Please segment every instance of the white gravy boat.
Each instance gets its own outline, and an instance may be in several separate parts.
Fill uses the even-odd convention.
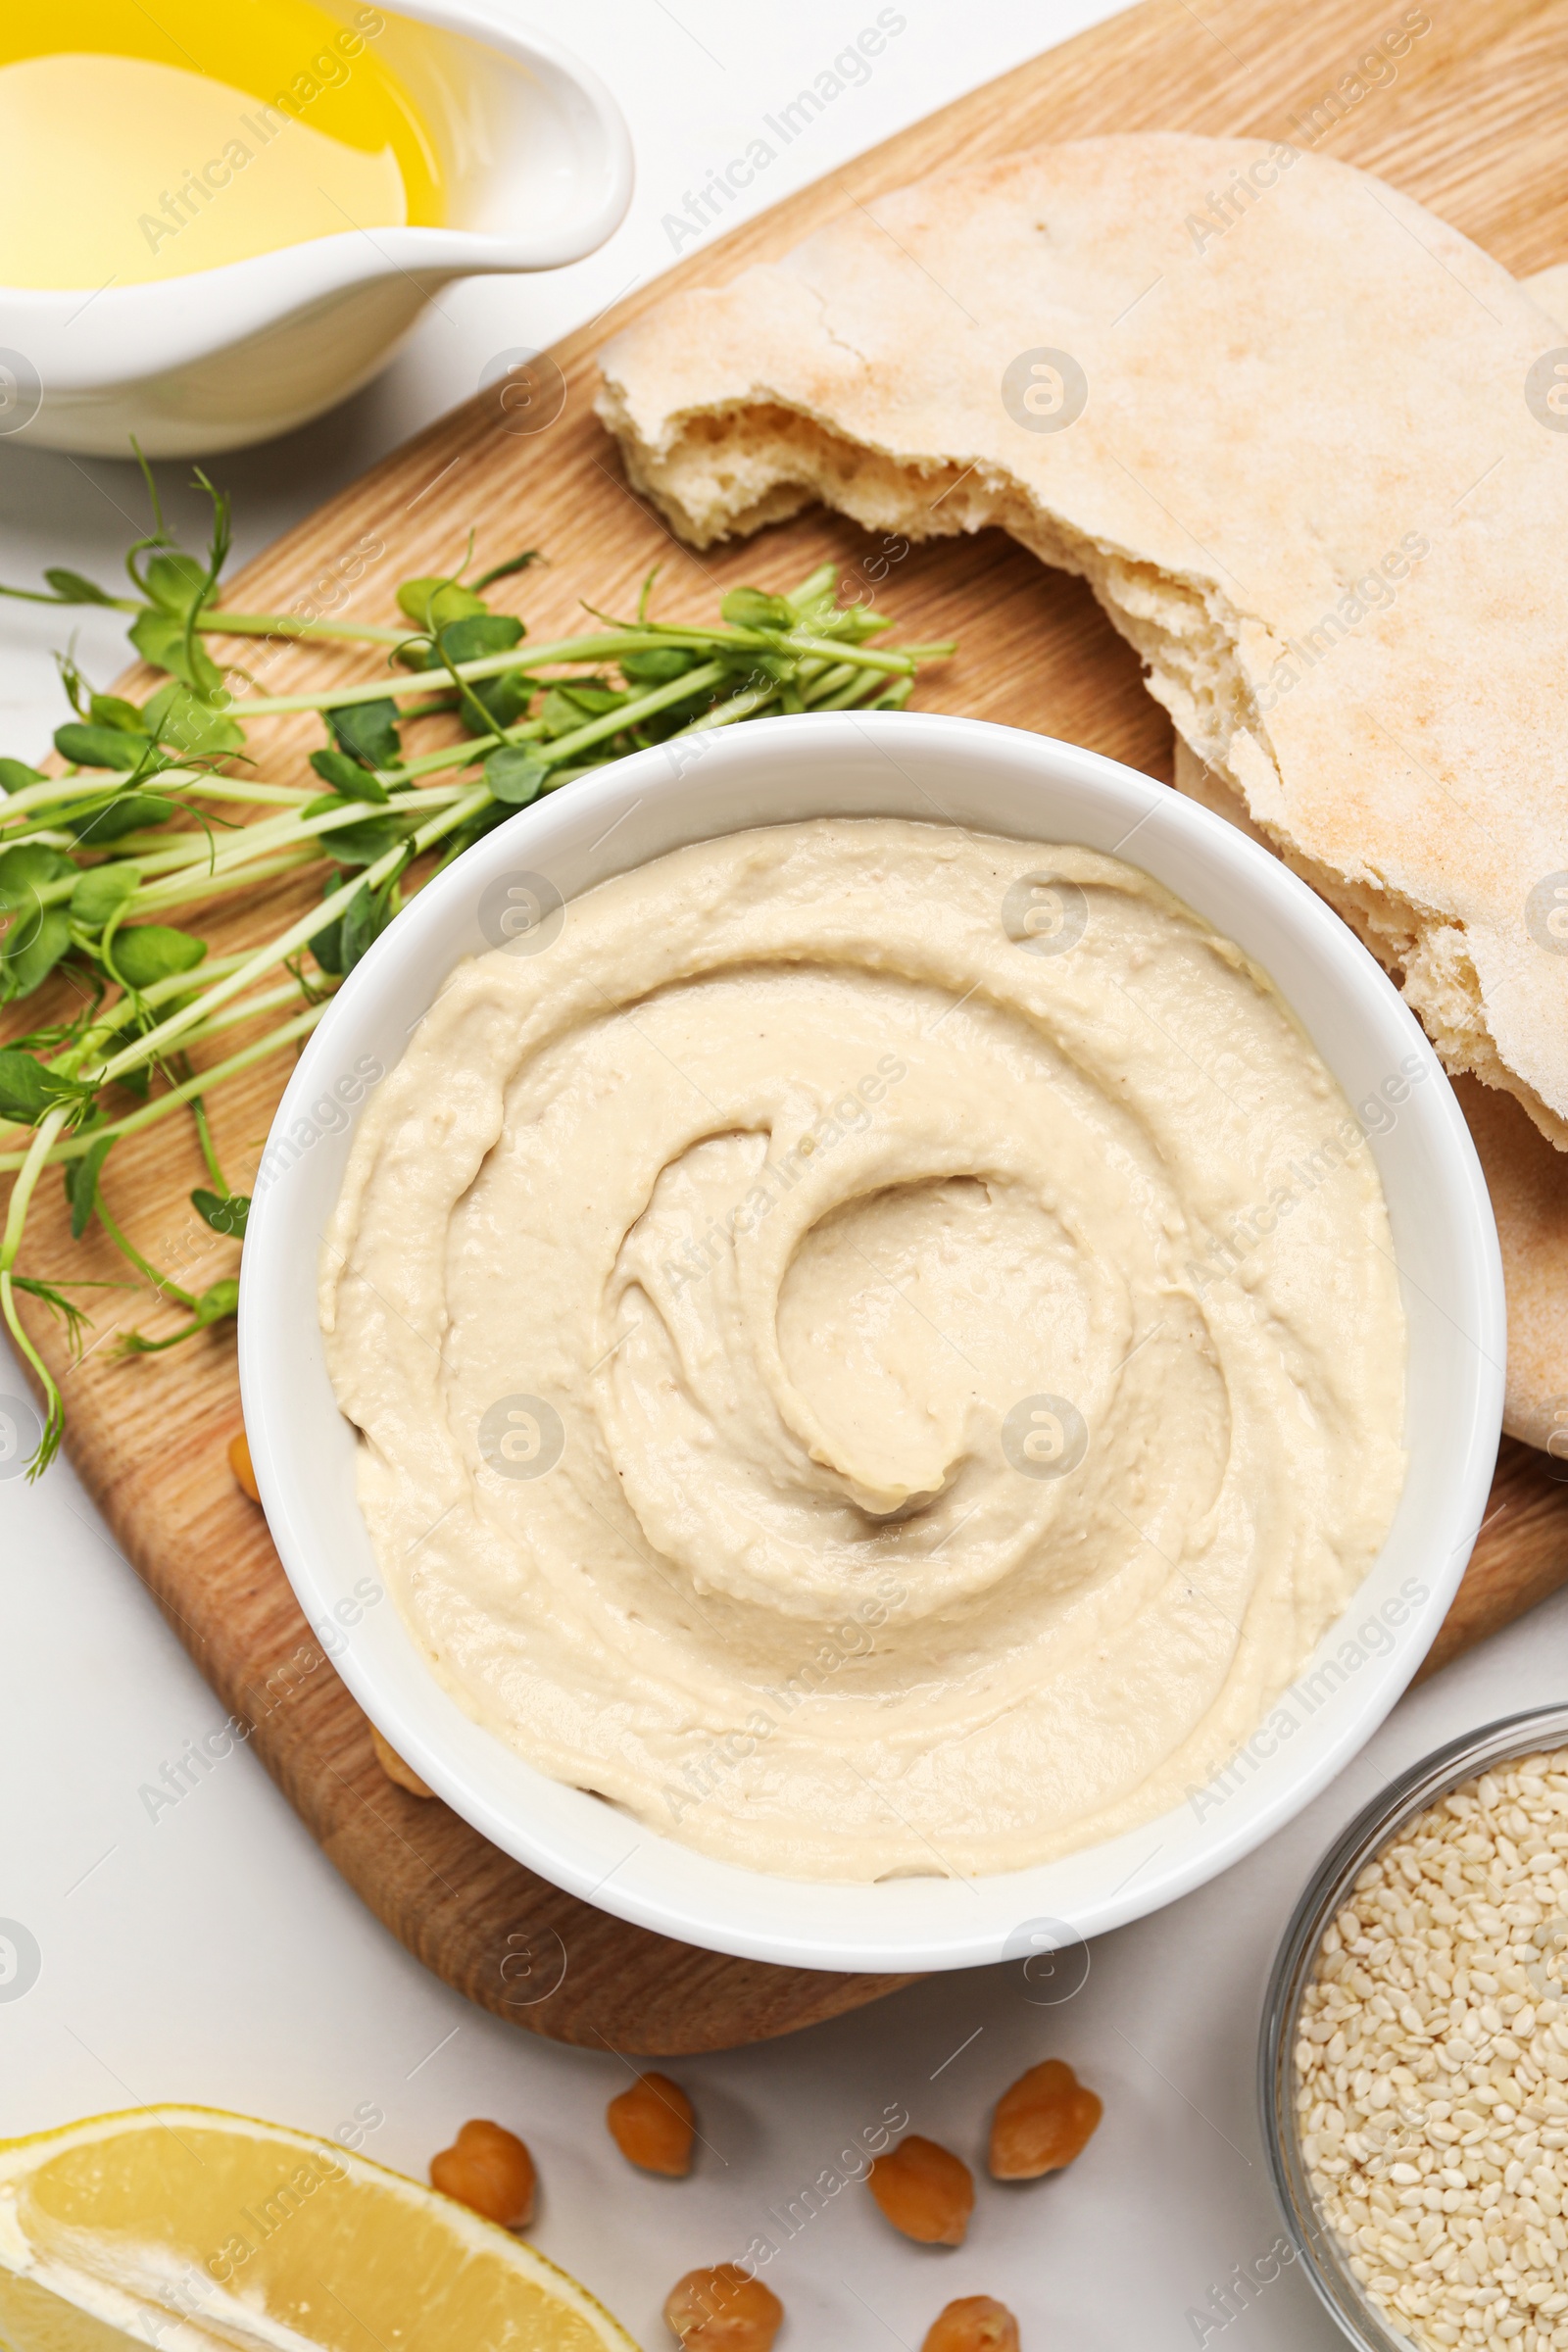
[[[409,91],[438,151],[447,199],[447,224],[349,230],[166,281],[88,291],[0,288],[0,430],[35,447],[122,457],[133,433],[148,457],[191,457],[267,439],[304,423],[353,393],[382,368],[433,293],[458,276],[553,269],[585,257],[614,232],[630,203],[633,170],[629,136],[618,107],[595,74],[546,36],[496,28],[445,0],[401,0],[376,36],[376,53]],[[321,0],[326,12],[348,26],[359,13],[355,0]]]

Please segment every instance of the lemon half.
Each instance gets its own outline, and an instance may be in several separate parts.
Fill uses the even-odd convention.
[[[634,2341],[583,2287],[525,2243],[440,2193],[314,2135],[211,2109],[164,2106],[97,2117],[0,2146],[0,2343],[13,2352],[123,2352],[127,2343],[169,2352],[636,2352]]]

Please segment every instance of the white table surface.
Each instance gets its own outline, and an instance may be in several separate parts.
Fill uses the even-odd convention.
[[[607,2138],[602,2108],[629,2078],[622,2061],[540,2041],[470,2007],[412,1960],[340,1882],[251,1755],[241,1748],[177,1805],[151,1818],[139,1790],[223,1713],[118,1552],[68,1465],[35,1487],[0,1480],[0,1918],[23,1922],[42,1956],[37,1981],[18,1999],[0,1985],[0,2134],[40,2129],[81,2114],[173,2098],[239,2109],[329,2132],[361,2111],[380,2114],[365,2152],[417,2175],[466,2116],[491,2115],[525,2134],[543,2178],[536,2242],[594,2287],[648,2348],[668,2344],[658,2307],[681,2270],[737,2254],[759,2233],[781,2244],[767,2271],[790,2315],[779,2352],[912,2349],[945,2300],[988,2290],[1018,2311],[1026,2352],[1157,2352],[1225,2337],[1227,2352],[1307,2352],[1341,2340],[1293,2271],[1223,2328],[1210,2293],[1268,2251],[1280,2230],[1261,2161],[1252,2095],[1256,2027],[1266,1968],[1298,1890],[1332,1834],[1399,1767],[1463,1729],[1561,1694],[1567,1593],[1406,1699],[1358,1762],[1290,1829],[1216,1885],[1097,1944],[1085,1988],[1060,2008],[1032,2006],[1015,1970],[952,1974],[817,2031],[745,2052],[671,2063],[696,2098],[704,2143],[693,2179],[673,2185],[632,2174]],[[631,219],[603,254],[550,278],[477,282],[452,290],[382,381],[314,428],[216,466],[236,494],[239,559],[257,550],[409,432],[471,390],[493,351],[550,342],[671,258],[662,217],[877,14],[821,0],[744,10],[702,0],[588,0],[560,25],[621,98],[637,144],[640,185]],[[894,2236],[860,2188],[849,2188],[791,2235],[779,2217],[854,2134],[894,2106],[980,2166],[990,2103],[1024,2065],[1065,2055],[1105,2099],[1105,2122],[1079,2165],[1057,2180],[1007,2190],[984,2181],[965,2249],[920,2250]],[[907,24],[875,65],[757,184],[766,203],[1109,10],[1079,0],[901,0]],[[46,561],[110,577],[140,507],[130,467],[0,446],[0,577],[27,583]],[[50,661],[59,615],[0,607],[0,751],[35,757],[62,713]],[[122,663],[118,631],[82,614],[78,656],[106,681]]]

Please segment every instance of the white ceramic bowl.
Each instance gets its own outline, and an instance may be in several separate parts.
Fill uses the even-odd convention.
[[[259,1192],[244,1251],[238,1344],[246,1424],[270,1526],[302,1606],[355,1695],[396,1749],[477,1830],[543,1876],[621,1917],[699,1944],[775,1962],[851,1970],[928,1970],[1021,1957],[1062,1983],[1062,1946],[1166,1904],[1238,1860],[1307,1803],[1367,1740],[1409,1681],[1447,1608],[1483,1515],[1500,1427],[1505,1313],[1496,1237],[1482,1175],[1457,1103],[1420,1030],[1382,971],[1327,906],[1262,849],[1200,806],[1098,755],[1018,730],[938,715],[839,713],[771,718],[635,756],[517,814],[420,893],[351,977],[304,1053],[271,1131],[294,1163]],[[684,844],[751,826],[827,814],[944,819],[1022,839],[1082,844],[1133,859],[1240,944],[1271,973],[1367,1125],[1389,1206],[1409,1333],[1406,1486],[1389,1540],[1355,1600],[1286,1699],[1293,1728],[1264,1731],[1223,1781],[1148,1826],[1052,1864],[977,1880],[907,1879],[866,1886],[784,1881],[708,1858],[538,1773],[470,1720],[428,1673],[391,1599],[355,1597],[382,1586],[354,1495],[355,1432],[336,1411],[316,1316],[317,1249],[348,1161],[357,1069],[391,1067],[456,960],[485,949],[476,908],[485,887],[512,873],[545,874],[564,899]]]
[[[148,457],[196,456],[251,443],[295,428],[350,395],[383,367],[433,294],[455,277],[552,269],[584,258],[615,231],[631,200],[633,170],[629,136],[617,106],[598,77],[550,37],[497,26],[453,0],[398,0],[375,38],[377,55],[411,92],[438,151],[452,216],[447,225],[350,230],[190,275],[91,293],[0,287],[0,430],[33,446],[124,457],[132,433]],[[319,0],[326,12],[352,27],[357,0]]]

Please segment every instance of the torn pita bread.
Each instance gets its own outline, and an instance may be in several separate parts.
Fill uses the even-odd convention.
[[[1486,1177],[1499,1237],[1507,1303],[1508,1341],[1503,1426],[1516,1439],[1568,1457],[1568,1154],[1556,1150],[1509,1095],[1461,1075],[1453,1082]],[[1268,847],[1273,847],[1250,819],[1237,794],[1177,736],[1174,779],[1179,789]]]
[[[1497,1224],[1507,1298],[1509,1337],[1504,1417],[1506,1431],[1523,1442],[1568,1455],[1568,1156],[1553,1148],[1516,1102],[1500,1092],[1463,1076],[1456,1078],[1456,1091],[1484,1170]],[[1174,778],[1178,788],[1269,847],[1235,792],[1177,736]],[[1568,263],[1520,280],[1529,296],[1561,329],[1568,318]]]
[[[1487,1179],[1501,1247],[1507,1302],[1507,1359],[1503,1425],[1509,1434],[1561,1458],[1568,1476],[1568,1156],[1549,1148],[1515,1100],[1463,1076],[1454,1085]]]
[[[1269,843],[1325,894],[1394,972],[1447,1066],[1511,1092],[1551,1142],[1568,1149],[1568,953],[1558,952],[1568,854],[1568,730],[1563,711],[1562,570],[1568,540],[1568,434],[1554,348],[1564,334],[1496,263],[1417,204],[1348,166],[1260,142],[1143,134],[1061,145],[920,184],[833,222],[781,263],[749,270],[726,289],[675,294],[606,350],[601,413],[622,443],[629,474],[694,545],[752,530],[819,499],[872,527],[923,538],[1001,525],[1047,562],[1080,573],[1145,662],[1150,687]]]
[[[1517,281],[1542,311],[1561,328],[1568,322],[1568,261],[1533,273]]]

